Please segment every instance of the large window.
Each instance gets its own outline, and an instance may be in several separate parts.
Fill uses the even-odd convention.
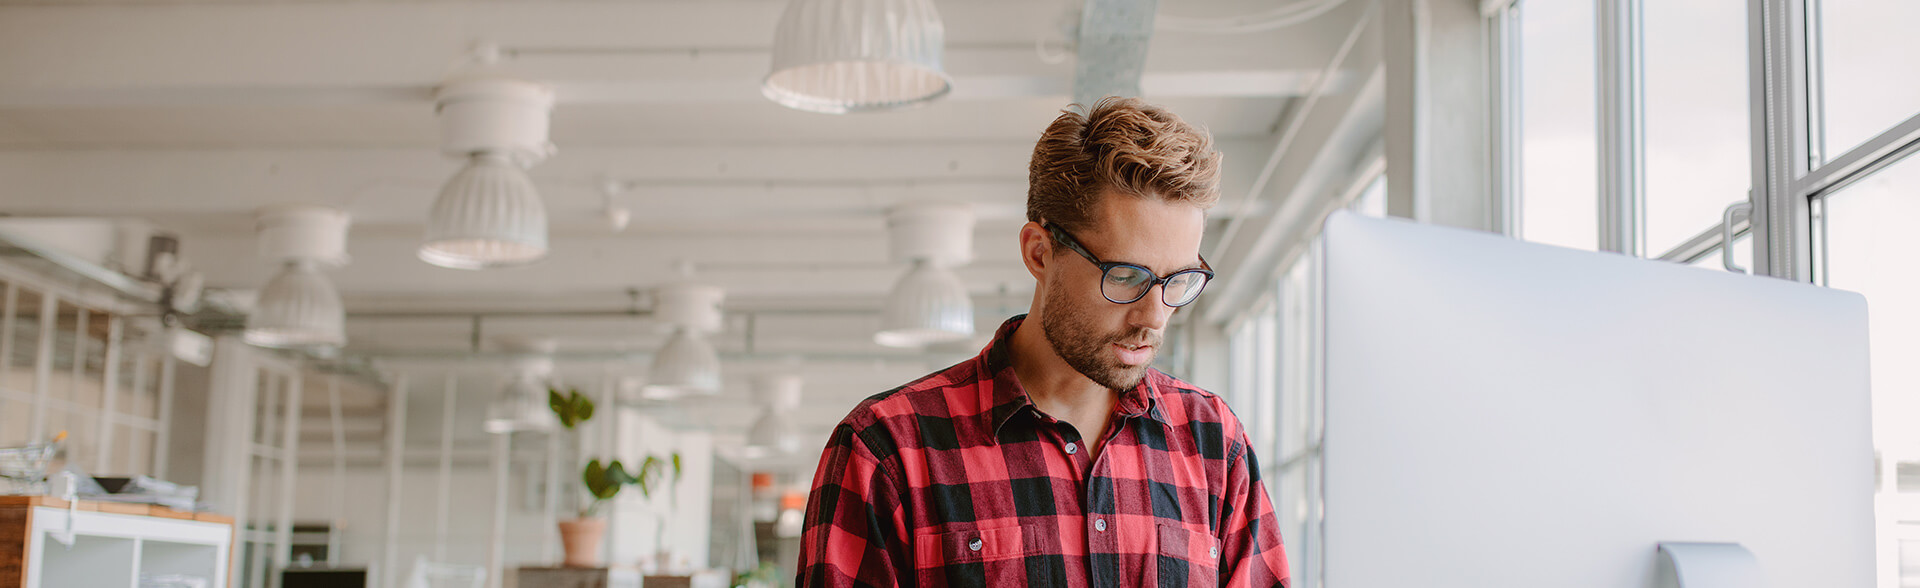
[[[1554,0],[1519,3],[1515,13],[1519,19],[1520,90],[1521,192],[1519,236],[1532,241],[1584,249],[1597,248],[1597,181],[1594,0]]]
[[[1606,248],[1681,262],[1699,262],[1719,247],[1718,230],[1725,207],[1745,199],[1751,182],[1750,95],[1746,8],[1745,2],[1705,1],[1515,0],[1509,9],[1495,12],[1494,18],[1519,25],[1488,27],[1513,49],[1500,54],[1518,62],[1516,84],[1519,103],[1501,117],[1517,123],[1519,176],[1517,236],[1532,241],[1584,249]]]
[[[1909,0],[1818,0],[1813,18],[1819,28],[1815,46],[1819,73],[1814,95],[1820,102],[1812,109],[1820,118],[1814,144],[1816,153],[1825,152],[1830,160],[1920,112],[1920,76],[1914,75],[1914,67],[1920,63],[1920,37],[1913,34],[1913,25],[1920,20],[1920,3]]]
[[[0,266],[0,395],[0,448],[43,442],[65,433],[63,448],[52,468],[74,467],[81,471],[103,474],[164,475],[167,390],[171,373],[165,351],[154,342],[163,333],[156,319],[132,319],[106,309],[111,301],[89,300],[12,267]]]
[[[1920,240],[1913,235],[1912,222],[1920,213],[1920,159],[1910,158],[1820,199],[1823,245],[1817,252],[1825,259],[1822,273],[1828,285],[1864,294],[1869,302],[1873,438],[1882,477],[1875,500],[1882,587],[1920,586],[1920,574],[1911,573],[1905,562],[1920,560],[1920,485],[1905,481],[1920,465],[1920,429],[1913,426],[1914,415],[1920,414],[1920,365],[1911,360],[1920,352],[1920,275],[1914,271],[1916,255],[1920,255]]]
[[[1644,119],[1645,227],[1646,254],[1656,257],[1721,224],[1723,208],[1745,198],[1751,181],[1747,65],[1746,2],[1661,0],[1642,2]]]

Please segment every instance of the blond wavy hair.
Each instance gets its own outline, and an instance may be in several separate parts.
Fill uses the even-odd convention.
[[[1135,98],[1110,97],[1101,99],[1083,113],[1080,104],[1072,105],[1051,123],[1037,143],[1030,162],[1027,220],[1049,223],[1071,232],[1088,226],[1101,193],[1110,188],[1131,196],[1186,203],[1208,210],[1218,201],[1221,154],[1213,148],[1209,132],[1188,124],[1170,111]]]

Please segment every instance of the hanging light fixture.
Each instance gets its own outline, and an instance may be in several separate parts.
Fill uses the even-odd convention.
[[[548,402],[548,384],[554,365],[551,356],[556,349],[556,343],[550,339],[502,339],[498,342],[506,351],[518,354],[510,361],[506,384],[488,406],[482,428],[489,434],[506,434],[517,432],[550,430],[556,423]]]
[[[708,395],[718,393],[721,385],[720,360],[707,335],[720,331],[722,318],[718,306],[724,297],[724,291],[717,287],[680,284],[656,288],[655,315],[673,325],[674,330],[665,346],[654,355],[647,385],[642,388],[642,397],[657,400],[666,400],[692,395]]]
[[[248,316],[242,340],[252,345],[280,348],[336,348],[345,344],[343,303],[336,289],[321,271],[323,265],[337,266],[346,264],[345,239],[350,219],[343,211],[319,206],[296,205],[264,208],[255,215],[261,256],[281,264],[280,271],[262,289],[254,310]]]
[[[800,406],[803,380],[800,376],[791,374],[764,375],[754,382],[754,400],[763,407],[763,413],[748,432],[746,447],[747,454],[754,457],[795,455],[800,452],[802,441],[793,414]]]
[[[882,329],[875,334],[875,341],[881,345],[908,348],[969,338],[974,334],[974,321],[970,296],[965,286],[955,274],[924,259],[914,260],[912,269],[897,282],[890,294],[883,312]]]
[[[497,152],[482,152],[472,155],[469,164],[449,180],[434,203],[429,217],[426,240],[418,250],[419,258],[433,265],[458,269],[483,269],[527,264],[544,257],[548,250],[548,226],[543,204],[530,177],[505,155]]]
[[[676,327],[666,344],[653,358],[649,382],[643,397],[654,399],[670,399],[689,395],[717,392],[720,387],[720,362],[717,352],[702,334],[684,327]]]
[[[963,204],[937,203],[909,203],[889,210],[888,223],[893,258],[913,264],[911,268],[893,287],[883,310],[881,328],[873,337],[877,344],[893,347],[916,347],[971,338],[975,332],[971,300],[965,285],[949,270],[972,260],[971,244],[974,220],[971,208]]]
[[[931,0],[790,0],[775,32],[771,71],[762,83],[763,94],[776,103],[799,110],[836,114],[894,109],[924,104],[951,92],[951,80],[942,67],[944,28]]]
[[[345,344],[343,304],[335,288],[312,260],[295,259],[286,261],[281,270],[262,290],[254,311],[248,315],[243,341],[257,346],[283,348],[337,347]]]
[[[529,82],[493,77],[472,77],[452,81],[439,88],[436,97],[444,153],[467,160],[467,164],[446,183],[432,207],[424,240],[417,253],[420,259],[436,266],[471,270],[522,265],[542,259],[548,251],[547,222],[542,201],[525,169],[547,158],[555,151],[548,140],[549,118],[555,97],[550,89]]]

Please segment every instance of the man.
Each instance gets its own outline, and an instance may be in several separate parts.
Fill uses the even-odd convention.
[[[1150,368],[1175,308],[1192,302],[1212,276],[1199,254],[1206,210],[1217,201],[1219,157],[1208,136],[1171,113],[1135,99],[1107,98],[1082,115],[1070,109],[1051,124],[1037,144],[1030,166],[1029,221],[1018,234],[1023,262],[1037,281],[1030,314],[1007,320],[979,356],[862,402],[835,428],[817,471],[806,515],[798,574],[799,586],[1287,586],[1289,566],[1248,438],[1221,398]]]

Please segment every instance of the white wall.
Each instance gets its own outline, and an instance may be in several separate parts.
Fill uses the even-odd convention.
[[[454,468],[450,495],[438,495],[438,469],[429,465],[408,468],[402,480],[402,519],[398,545],[400,562],[411,562],[417,555],[434,559],[438,542],[436,527],[440,502],[449,500],[448,538],[445,544],[445,562],[484,566],[487,560],[494,494],[491,470],[485,465]],[[365,566],[383,561],[385,544],[386,472],[379,468],[349,468],[346,475],[345,516],[340,527],[344,533],[342,565]],[[538,475],[538,464],[517,464],[510,489],[505,552],[509,566],[540,563],[546,544],[559,553],[555,530],[540,509],[523,509],[520,499],[530,487],[524,483],[527,475]],[[331,468],[304,467],[300,472],[295,504],[295,520],[303,522],[327,521],[331,518],[333,475]]]
[[[672,492],[657,488],[651,500],[643,498],[637,488],[627,489],[617,499],[610,519],[611,551],[616,561],[628,561],[657,551],[661,536],[658,532],[663,521],[667,525],[664,536],[673,561],[704,567],[708,560],[713,482],[713,440],[711,434],[695,432],[676,433],[668,430],[632,407],[620,410],[620,459],[632,466],[637,466],[648,452],[664,458],[674,451],[681,452],[683,461],[682,481]]]

